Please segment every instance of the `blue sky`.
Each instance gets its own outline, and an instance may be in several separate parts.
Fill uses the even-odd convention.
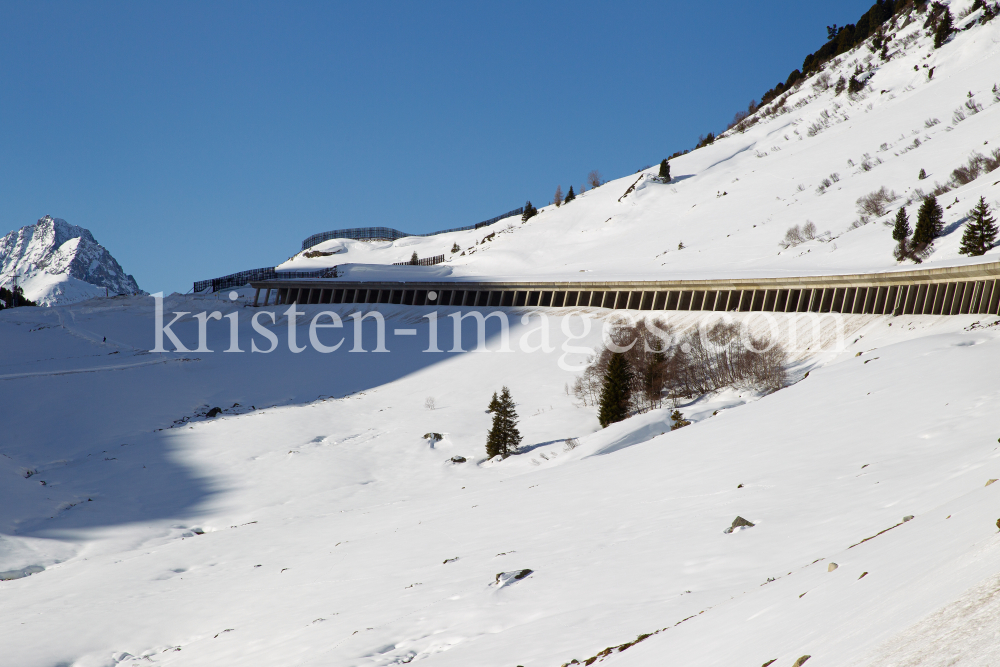
[[[700,134],[722,131],[735,112],[778,82],[824,42],[826,24],[855,22],[873,0],[826,3],[778,1],[749,3],[713,2],[612,3],[608,2],[401,3],[273,2],[0,2],[0,235],[49,214],[90,229],[146,291],[188,291],[193,280],[279,263],[299,250],[302,239],[316,232],[343,227],[381,225],[416,233],[474,223],[532,201],[538,206],[551,200],[556,185],[578,187],[593,168],[608,178],[620,177],[693,145]]]

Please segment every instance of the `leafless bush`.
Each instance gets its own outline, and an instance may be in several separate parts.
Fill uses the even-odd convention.
[[[983,164],[985,172],[988,173],[993,171],[1000,167],[1000,148],[995,148],[992,152],[990,156],[985,156]]]
[[[935,197],[939,196],[942,194],[949,192],[952,188],[949,184],[940,184],[935,181],[935,186],[932,190],[930,194]]]
[[[596,188],[600,186],[603,182],[601,174],[598,170],[592,170],[587,177],[587,181],[588,185],[592,188]]]
[[[807,186],[805,184],[799,183],[796,189],[798,192],[802,192],[806,190]]]
[[[969,115],[974,115],[978,113],[983,110],[983,107],[977,103],[974,99],[971,98],[966,101],[964,106],[969,113]]]
[[[433,410],[435,409],[435,399],[432,397],[426,397],[424,405],[426,409]]]
[[[966,119],[965,115],[961,108],[956,109],[953,115],[953,124],[956,125]]]
[[[827,72],[822,72],[812,84],[813,89],[818,93],[823,92],[830,88],[831,84],[831,75]]]
[[[864,215],[880,217],[886,214],[889,210],[889,205],[898,198],[895,192],[887,189],[884,185],[880,189],[863,196],[856,201],[857,208],[860,215]]]
[[[961,166],[952,171],[952,180],[959,186],[965,185],[973,181],[981,175],[983,167],[982,163],[984,159],[983,155],[975,154],[969,161],[967,165]]]
[[[824,126],[817,122],[812,124],[807,130],[807,136],[813,137],[820,133],[824,129]]]
[[[940,122],[937,118],[930,118],[926,120],[925,121],[925,125],[924,123],[925,128],[929,129],[937,124],[941,123]]]
[[[802,227],[795,225],[787,230],[784,239],[779,243],[786,249],[816,238],[816,225],[808,220]]]
[[[611,338],[616,347],[628,349],[624,354],[632,372],[630,411],[642,412],[662,406],[663,400],[702,395],[729,387],[757,391],[776,391],[787,383],[787,353],[783,347],[766,339],[742,334],[740,325],[719,323],[706,331],[693,330],[680,337],[663,321],[654,321],[653,332],[648,321],[614,328]],[[604,349],[593,359],[574,386],[574,394],[586,403],[598,404],[603,379],[612,355],[612,350]]]
[[[839,182],[840,178],[839,175],[840,174],[835,172],[830,175],[830,178],[834,183]]]

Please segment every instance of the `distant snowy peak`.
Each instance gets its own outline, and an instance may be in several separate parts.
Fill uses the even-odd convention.
[[[34,224],[9,233],[0,239],[0,285],[10,286],[16,279],[23,288],[27,297],[44,305],[75,302],[103,294],[143,294],[132,276],[127,274],[107,250],[96,241],[89,230],[46,215]]]

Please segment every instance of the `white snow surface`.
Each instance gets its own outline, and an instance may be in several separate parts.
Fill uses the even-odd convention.
[[[26,297],[40,305],[66,304],[80,301],[107,294],[143,294],[131,275],[127,275],[107,250],[97,242],[88,230],[46,215],[34,224],[11,232],[0,239],[0,285],[10,288],[16,278]]]
[[[1000,319],[994,316],[843,316],[840,337],[831,314],[811,339],[811,315],[732,314],[750,332],[791,345],[788,326],[800,322],[786,388],[766,396],[731,390],[676,405],[693,425],[671,432],[668,407],[600,429],[595,409],[568,392],[590,351],[601,346],[600,310],[581,310],[598,320],[587,335],[565,310],[501,310],[512,322],[509,353],[491,320],[486,351],[428,352],[429,310],[382,304],[388,353],[377,353],[373,319],[356,341],[350,313],[375,306],[303,306],[296,327],[278,309],[276,321],[259,320],[280,339],[272,353],[249,352],[268,343],[251,329],[250,289],[237,298],[171,295],[164,311],[188,313],[172,329],[193,350],[202,311],[237,316],[239,353],[229,353],[231,319],[206,321],[208,351],[153,353],[153,298],[132,296],[0,311],[0,394],[0,667],[203,665],[554,667],[591,658],[600,665],[790,665],[809,654],[808,666],[988,665],[997,663],[1000,578],[1000,458],[997,416]],[[999,126],[986,79],[996,74],[1000,21],[959,33],[938,52],[921,36],[872,77],[866,99],[850,104],[830,92],[750,130],[673,161],[674,184],[645,183],[618,203],[629,183],[614,181],[476,246],[489,229],[378,245],[339,241],[352,271],[368,276],[425,275],[465,281],[482,277],[636,278],[853,272],[895,269],[888,229],[878,221],[847,231],[856,198],[883,185],[906,193],[921,166],[941,181],[975,149],[992,148]],[[486,404],[504,384],[519,405],[522,452],[505,460],[485,460]],[[981,193],[995,202],[997,171],[940,198],[953,228]],[[344,328],[317,332],[326,345],[345,338],[337,352],[289,352],[287,336],[309,341],[309,321],[324,310],[344,317]],[[834,237],[779,252],[778,239],[807,216]],[[447,251],[457,239],[467,254],[442,266],[386,268],[377,265]],[[836,102],[849,117],[809,138],[805,129]],[[946,130],[951,114],[970,90],[985,109]],[[957,263],[957,226],[940,242],[930,262]],[[450,308],[438,308],[439,348],[452,349]],[[855,173],[843,165],[867,152],[884,160],[871,171]],[[702,314],[669,312],[662,316],[677,329],[698,325]],[[545,342],[536,329],[540,312],[549,318],[551,353],[528,351]],[[922,146],[902,154],[895,137],[919,128]],[[839,187],[817,196],[815,179],[839,170]],[[737,515],[756,525],[726,535]],[[474,321],[465,320],[463,342],[474,341]],[[936,67],[931,82],[914,64]]]

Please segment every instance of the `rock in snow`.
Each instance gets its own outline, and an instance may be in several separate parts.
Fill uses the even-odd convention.
[[[754,527],[755,524],[739,516],[737,516],[734,520],[731,526],[724,531],[727,534],[733,533],[739,529],[743,528],[747,528]]]
[[[132,276],[127,274],[107,250],[96,241],[90,231],[78,226],[71,225],[64,220],[46,215],[33,224],[9,233],[0,239],[0,285],[11,287],[15,277],[23,289],[26,297],[42,305],[76,302],[105,294],[105,290],[112,295],[125,294],[131,295],[144,294]]]

